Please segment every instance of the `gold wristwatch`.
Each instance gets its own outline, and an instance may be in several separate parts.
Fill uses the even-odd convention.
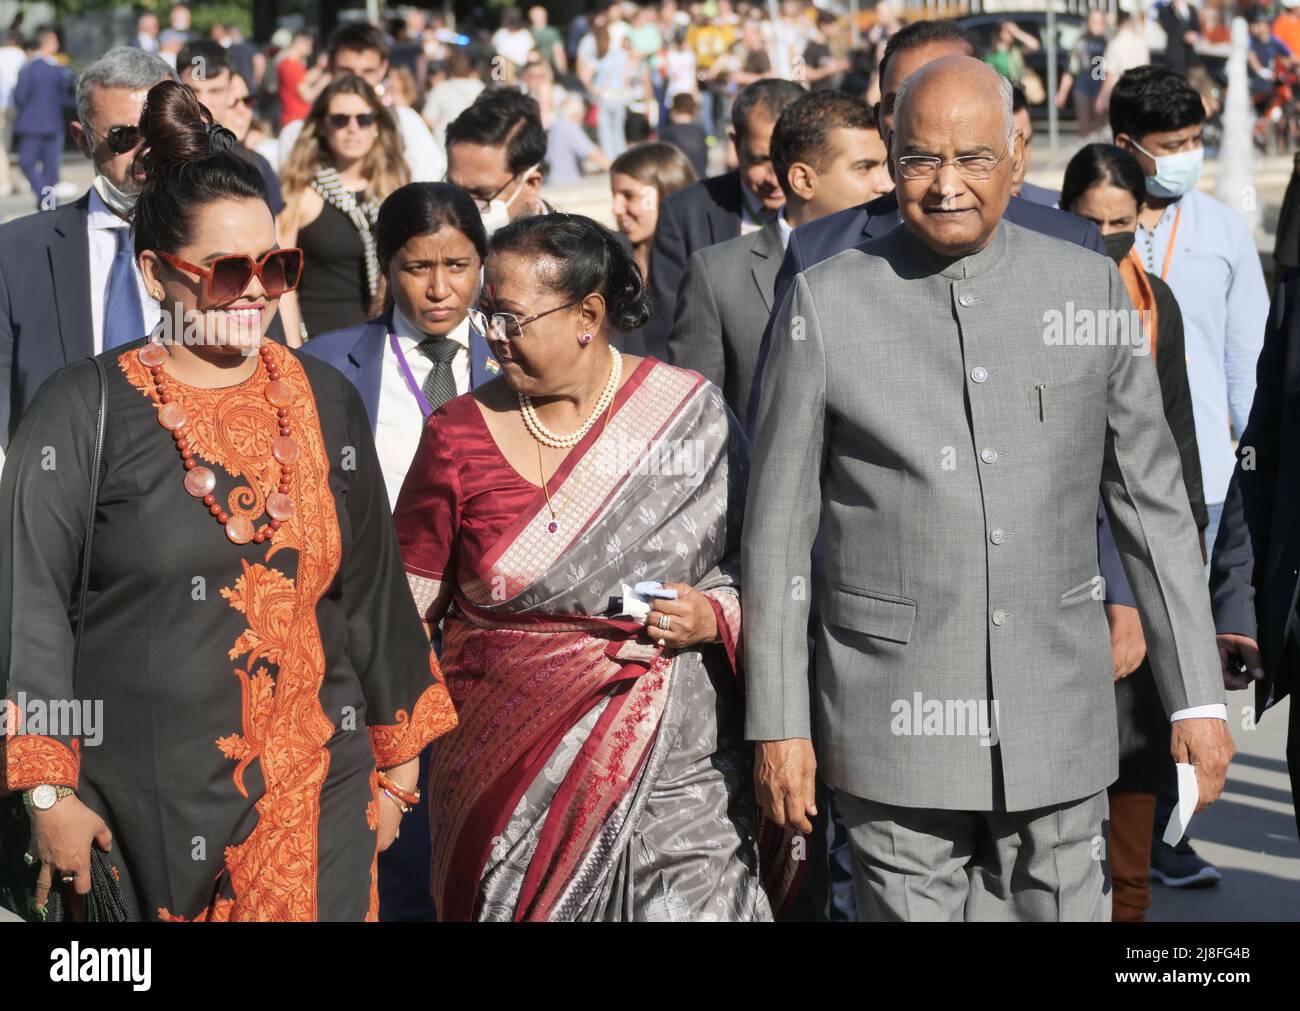
[[[44,811],[51,809],[58,801],[74,794],[73,788],[66,786],[56,786],[48,784],[41,784],[23,792],[23,801],[26,806],[35,810]]]

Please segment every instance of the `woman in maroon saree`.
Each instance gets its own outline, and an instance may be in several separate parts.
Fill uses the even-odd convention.
[[[641,326],[647,309],[639,271],[614,238],[588,218],[555,215],[518,221],[495,235],[485,277],[487,328],[504,377],[449,403],[430,418],[395,512],[403,556],[416,601],[430,626],[443,622],[441,663],[461,727],[434,745],[428,781],[433,845],[431,884],[441,918],[449,920],[769,920],[792,885],[792,847],[781,833],[760,838],[736,666],[740,613],[736,568],[748,449],[718,390],[697,374],[613,351],[607,335]],[[634,619],[625,613],[629,586],[658,579],[680,594]]]

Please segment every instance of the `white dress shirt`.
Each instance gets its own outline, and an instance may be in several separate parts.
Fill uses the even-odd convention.
[[[127,223],[108,208],[93,187],[90,191],[87,219],[89,249],[90,299],[94,354],[103,351],[103,334],[109,283],[112,266],[117,249],[117,231],[128,227]],[[155,328],[161,317],[161,307],[147,293],[137,260],[132,257],[132,268],[136,281],[144,326],[139,336],[144,337]]]
[[[395,507],[398,495],[418,445],[425,421],[420,405],[407,384],[392,348],[391,339],[385,339],[375,437],[375,441],[391,507]],[[419,343],[429,338],[394,307],[393,330],[416,385],[422,388],[434,365],[418,348]],[[467,318],[446,336],[461,346],[451,363],[458,396],[470,390],[469,322]]]

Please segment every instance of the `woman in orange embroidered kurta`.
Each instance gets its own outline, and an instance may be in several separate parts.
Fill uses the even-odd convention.
[[[76,595],[98,399],[97,370],[88,362],[73,363],[46,382],[12,442],[0,490],[0,610],[0,672],[7,700],[28,723],[6,739],[0,761],[0,789],[25,790],[39,784],[67,785],[108,826],[125,896],[141,918],[176,920],[358,920],[376,917],[375,861],[382,795],[377,771],[407,764],[456,721],[407,587],[365,410],[350,383],[324,363],[267,342],[242,381],[212,389],[179,379],[157,343],[138,341],[99,355],[108,372],[107,427],[79,667],[73,689],[71,605]],[[42,704],[71,698],[89,718],[79,727],[38,727],[30,718]],[[187,476],[211,471],[210,501],[187,489]],[[177,404],[187,421],[169,433]]]

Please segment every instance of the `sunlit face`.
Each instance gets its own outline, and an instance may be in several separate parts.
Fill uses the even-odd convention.
[[[657,190],[654,186],[642,183],[630,175],[621,172],[611,175],[612,211],[619,230],[634,246],[649,241],[653,236],[656,228],[659,202]]]
[[[140,144],[120,154],[111,150],[106,139],[113,126],[138,127],[148,89],[134,91],[124,88],[106,88],[95,86],[90,89],[90,119],[88,132],[78,123],[74,123],[72,128],[82,151],[92,158],[97,171],[116,187],[126,193],[137,193],[144,180],[143,172],[133,173],[132,168]]]
[[[830,141],[834,156],[816,175],[814,196],[809,207],[817,217],[872,200],[891,191],[894,187],[888,171],[886,149],[875,129],[856,129],[838,128],[830,132]]]
[[[168,264],[148,249],[139,256],[141,269],[150,292],[162,288],[164,312],[172,315],[173,334],[208,349],[231,354],[247,354],[259,347],[278,306],[278,298],[268,298],[259,278],[253,275],[242,294],[232,303],[216,306],[206,300],[203,278],[189,270]],[[269,251],[279,248],[273,216],[265,200],[251,198],[240,200],[222,200],[200,207],[195,213],[188,243],[172,255],[196,266],[207,268],[220,255],[245,254],[257,262]]]
[[[398,309],[423,332],[433,336],[445,336],[459,325],[478,298],[481,261],[473,244],[462,231],[443,225],[435,232],[413,237],[400,248],[388,264],[388,282]]]
[[[224,125],[232,131],[241,143],[245,141],[252,123],[253,111],[248,101],[250,94],[248,86],[241,76],[234,76],[231,81],[230,90],[230,105]]]
[[[388,61],[383,58],[378,50],[370,49],[360,50],[340,49],[334,56],[332,63],[333,70],[338,75],[354,74],[364,79],[373,88],[381,84],[388,72]]]
[[[563,388],[572,376],[580,373],[579,360],[584,351],[578,340],[583,332],[599,333],[600,319],[594,317],[579,304],[549,314],[524,326],[522,339],[501,341],[491,337],[490,344],[506,382],[513,390],[532,396],[548,396]],[[569,300],[545,282],[554,270],[554,263],[507,252],[490,254],[485,266],[483,294],[479,306],[489,318],[494,312],[511,312],[521,319],[562,305]]]
[[[1083,193],[1068,210],[1094,223],[1102,235],[1136,231],[1139,207],[1137,199],[1129,190],[1105,182],[1094,186]]]
[[[774,121],[758,112],[750,115],[744,135],[734,137],[739,161],[739,171],[745,187],[760,200],[765,210],[774,211],[782,207],[785,201],[784,194],[780,187],[770,156],[771,137],[775,125]]]
[[[949,257],[963,256],[982,248],[994,232],[1010,199],[1012,177],[1022,157],[1019,137],[1009,137],[1003,110],[989,87],[972,87],[972,74],[955,75],[950,79],[921,84],[899,118],[892,153],[901,216],[907,228],[934,251]],[[945,163],[929,179],[907,179],[898,173],[897,158],[907,155],[925,155],[941,157]],[[988,178],[976,181],[960,173],[951,159],[966,156],[989,156],[999,160]]]
[[[215,74],[207,75],[201,67],[183,67],[180,73],[181,81],[194,92],[200,103],[207,107],[217,122],[229,128],[227,121],[231,102],[231,72],[225,67]]]
[[[877,118],[882,137],[887,145],[894,127],[893,117],[898,87],[910,75],[932,61],[948,56],[970,54],[970,47],[959,41],[944,41],[897,52],[891,56],[885,67],[886,75],[880,82],[881,100]]]
[[[351,162],[365,157],[377,142],[380,127],[376,121],[364,127],[357,117],[370,116],[376,112],[361,95],[343,93],[333,96],[330,100],[322,125],[322,129],[328,148],[338,161]],[[346,117],[346,124],[336,128],[331,121],[335,116]]]
[[[462,188],[475,200],[481,211],[486,211],[491,200],[498,198],[505,202],[511,220],[528,212],[540,187],[541,177],[535,170],[517,176],[511,173],[505,146],[483,145],[465,141],[449,145],[447,151],[448,166],[446,180]]]

